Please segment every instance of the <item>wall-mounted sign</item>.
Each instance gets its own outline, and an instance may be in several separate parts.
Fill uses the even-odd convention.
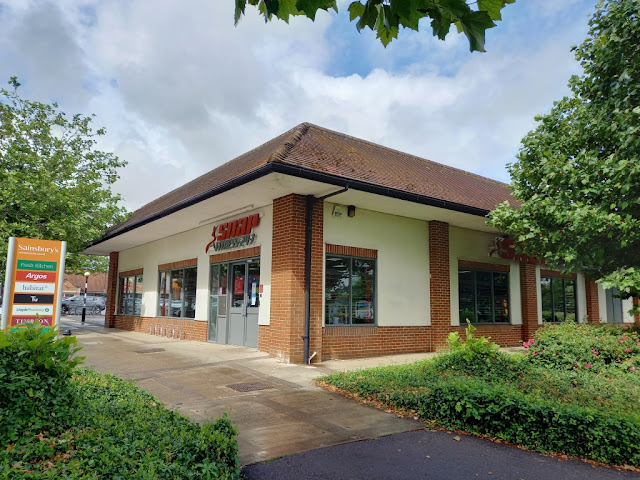
[[[40,322],[43,326],[51,328],[55,327],[59,320],[66,249],[66,242],[10,237],[9,242],[2,313],[2,329],[13,328],[27,322]]]
[[[515,242],[513,238],[496,237],[494,245],[489,249],[489,256],[495,258],[500,258],[508,260],[513,260],[533,264],[543,264],[546,262],[530,255],[516,253],[514,246]]]
[[[206,245],[205,250],[209,254],[211,247],[215,252],[223,250],[251,245],[255,242],[256,234],[251,232],[259,224],[260,214],[256,213],[248,216],[214,226],[212,233],[213,240]]]

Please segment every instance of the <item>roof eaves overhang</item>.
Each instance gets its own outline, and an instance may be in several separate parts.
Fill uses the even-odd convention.
[[[273,165],[275,172],[338,186],[347,186],[352,189],[397,199],[469,214],[477,216],[486,217],[490,211],[485,209],[448,201],[391,188],[347,178],[335,176],[286,164],[279,163]]]
[[[91,244],[88,248],[95,246],[172,214],[203,201],[265,176],[272,173],[277,173],[337,186],[347,186],[351,189],[434,207],[482,217],[486,217],[489,210],[391,188],[352,179],[341,177],[278,162],[270,162],[210,189],[195,195],[119,229],[111,231]]]

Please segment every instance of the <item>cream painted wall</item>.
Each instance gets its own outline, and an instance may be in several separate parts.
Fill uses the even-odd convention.
[[[211,240],[211,233],[213,225],[254,213],[261,213],[260,224],[254,230],[257,239],[252,246],[261,246],[260,280],[263,287],[259,317],[259,324],[269,324],[272,242],[273,208],[269,205],[256,210],[233,215],[227,218],[221,218],[210,224],[137,247],[119,252],[119,272],[140,268],[144,268],[142,307],[141,316],[157,317],[158,293],[158,265],[194,258],[197,259],[196,320],[207,321],[209,316],[209,255],[205,251],[205,247]]]
[[[511,324],[522,324],[522,317],[520,287],[520,268],[518,262],[489,257],[489,252],[495,243],[495,234],[482,232],[451,226],[449,227],[450,261],[451,304],[451,326],[460,325],[459,310],[458,260],[462,260],[505,265],[510,265],[509,280],[509,296],[510,320]]]
[[[631,298],[627,299],[622,300],[623,322],[626,323],[634,323],[635,320],[633,315],[630,315],[629,312],[633,307],[633,303]]]
[[[577,277],[577,302],[578,318],[575,320],[582,322],[586,321],[587,315],[586,287],[586,283],[584,274],[578,272]]]
[[[601,322],[609,323],[610,321],[607,316],[606,299],[606,293],[604,289],[598,283],[598,291],[599,311]],[[622,313],[623,311],[622,319],[623,323],[634,323],[634,316],[629,314],[632,307],[632,299],[623,299],[622,302]]]
[[[332,215],[335,204],[324,203],[324,243],[378,250],[377,269],[376,302],[377,326],[417,326],[430,324],[428,242],[428,227],[425,221],[396,216],[358,208],[354,217],[347,217],[346,208],[342,205],[344,213],[342,217],[336,217]],[[324,310],[324,290],[323,292],[323,312]]]

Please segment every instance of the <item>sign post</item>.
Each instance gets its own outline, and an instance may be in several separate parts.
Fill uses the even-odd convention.
[[[24,323],[38,321],[47,328],[57,328],[59,323],[65,260],[66,256],[66,242],[60,241],[20,238],[10,237],[9,242],[5,280],[4,297],[2,309],[2,330],[13,329]]]

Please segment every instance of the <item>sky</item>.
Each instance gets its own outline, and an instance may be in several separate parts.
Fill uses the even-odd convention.
[[[385,49],[370,30],[359,33],[349,20],[346,0],[338,1],[339,13],[318,12],[315,23],[306,18],[266,23],[251,6],[237,27],[233,21],[233,0],[0,0],[0,84],[5,86],[11,76],[19,76],[21,96],[47,103],[56,101],[67,114],[95,114],[94,126],[107,128],[97,148],[114,153],[128,162],[113,190],[123,196],[123,205],[131,211],[305,121],[428,159],[509,183],[508,164],[515,161],[522,137],[536,126],[534,117],[549,111],[554,102],[568,94],[567,79],[581,71],[570,49],[584,40],[596,0],[519,0],[503,9],[503,21],[487,32],[486,53],[469,52],[467,39],[453,28],[444,42],[433,37],[427,22],[416,32],[405,30]]]

